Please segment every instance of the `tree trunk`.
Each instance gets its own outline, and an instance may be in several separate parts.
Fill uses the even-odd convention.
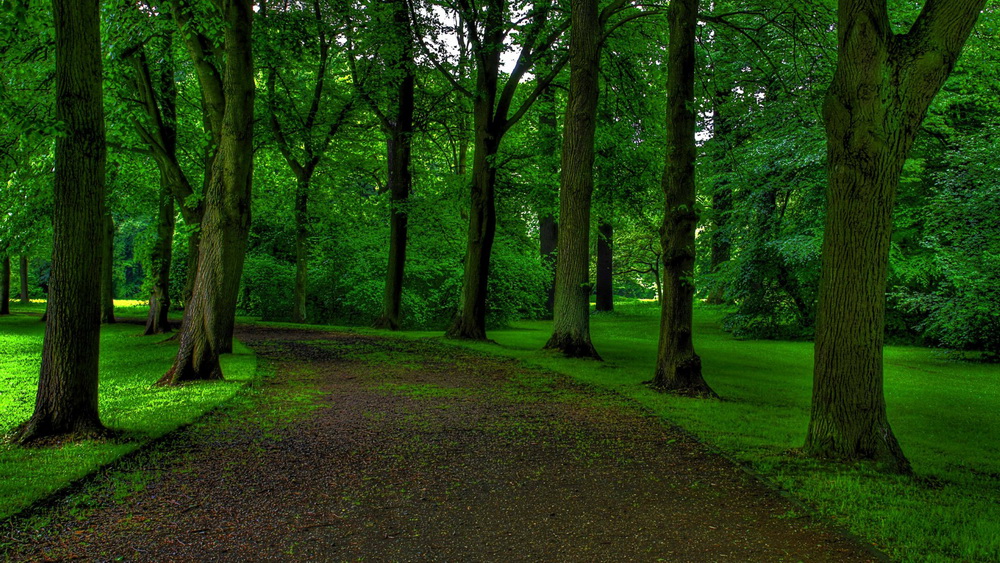
[[[157,239],[154,245],[151,257],[153,280],[149,303],[149,313],[146,324],[144,335],[149,335],[166,333],[171,331],[168,314],[171,303],[170,292],[170,273],[172,258],[172,250],[175,225],[175,208],[168,181],[161,171],[157,233]]]
[[[614,310],[613,289],[613,225],[602,220],[598,224],[597,262],[596,312],[610,312]]]
[[[98,0],[54,0],[56,67],[56,119],[64,124],[64,134],[56,136],[53,224],[52,272],[39,382],[34,411],[30,419],[15,431],[15,439],[22,444],[46,437],[59,435],[84,436],[98,435],[104,432],[98,410],[98,371],[100,320],[99,296],[101,281],[101,250],[104,236],[103,219],[105,212],[105,147],[99,7]]]
[[[0,315],[9,315],[10,311],[9,302],[10,304],[11,288],[10,284],[11,276],[11,268],[9,256],[4,255],[2,259],[2,265],[0,273]]]
[[[394,14],[396,29],[407,37],[405,46],[400,50],[400,57],[395,63],[396,69],[403,74],[398,86],[396,114],[388,129],[387,146],[388,189],[391,197],[389,256],[383,302],[383,312],[373,325],[378,328],[399,330],[401,321],[402,291],[406,257],[408,219],[409,215],[408,202],[412,187],[412,176],[410,171],[415,99],[415,81],[412,50],[409,40],[408,14],[404,3],[400,1]]]
[[[296,274],[293,295],[293,305],[292,322],[303,323],[307,320],[306,304],[308,287],[309,246],[309,226],[308,205],[311,174],[311,170],[309,175],[304,175],[298,179],[296,186],[294,215],[295,219],[295,244]]]
[[[104,229],[104,241],[102,249],[102,263],[101,286],[101,324],[114,324],[116,321],[114,313],[114,287],[113,283],[114,261],[114,221],[110,214],[106,214],[103,221]]]
[[[928,0],[908,34],[893,35],[886,0],[840,0],[838,30],[838,65],[824,104],[828,154],[827,214],[824,235],[815,345],[813,399],[805,450],[812,456],[842,460],[873,460],[884,470],[908,474],[910,467],[887,420],[883,387],[882,358],[886,277],[895,194],[902,167],[928,106],[951,71],[982,8],[984,0]]]
[[[493,106],[497,88],[496,74],[480,72],[480,94],[474,104],[475,137],[468,234],[460,308],[445,336],[451,338],[481,340],[486,340],[487,288],[490,269],[490,259],[496,228],[495,189],[496,171],[494,161],[502,133],[498,131],[492,121]]]
[[[557,253],[553,333],[544,348],[562,351],[567,356],[601,359],[591,342],[589,328],[589,299],[592,287],[589,280],[590,246],[589,242],[596,116],[599,94],[598,86],[600,25],[597,0],[574,0],[572,4],[570,51],[570,87],[564,129],[560,191],[560,228]]]
[[[652,385],[655,389],[691,396],[716,396],[703,378],[700,357],[695,353],[692,336],[693,301],[694,294],[695,232],[698,218],[695,209],[695,161],[696,157],[694,95],[695,39],[699,0],[673,0],[668,9],[669,32],[667,101],[668,123],[666,163],[662,182],[665,205],[661,234],[663,273],[663,294],[656,370]]]
[[[28,282],[29,274],[29,262],[27,256],[21,256],[20,259],[19,269],[20,279],[20,300],[22,304],[27,304],[30,302]]]
[[[225,106],[218,151],[212,162],[211,180],[205,192],[205,213],[202,223],[198,269],[191,302],[185,311],[178,354],[174,364],[158,383],[168,385],[190,380],[223,378],[218,355],[231,347],[239,282],[242,271],[250,222],[250,202],[253,144],[253,117],[254,81],[251,49],[252,3],[246,0],[234,0],[226,4],[225,18],[227,23],[225,34],[226,64],[224,78]]]

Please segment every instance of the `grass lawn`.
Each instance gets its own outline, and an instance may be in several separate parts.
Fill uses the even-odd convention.
[[[249,349],[237,342],[234,346],[235,354],[223,357],[223,369],[227,380],[173,388],[152,386],[170,366],[176,354],[177,343],[164,341],[164,336],[141,337],[142,328],[136,325],[117,324],[103,327],[101,342],[100,407],[102,420],[107,426],[124,432],[124,439],[111,441],[88,441],[49,448],[24,448],[0,441],[0,518],[8,516],[81,477],[158,437],[193,420],[232,397],[256,373],[256,358]],[[44,326],[33,313],[40,313],[44,304],[21,305],[11,302],[13,315],[0,317],[0,435],[7,434],[13,427],[29,418],[33,410],[39,370]],[[142,308],[130,309],[127,302],[117,313],[126,316],[143,316]]]
[[[939,351],[913,347],[886,347],[885,389],[890,421],[916,472],[916,479],[878,474],[868,467],[818,463],[794,452],[803,444],[808,421],[812,380],[812,343],[800,342],[737,340],[719,328],[720,310],[708,307],[696,308],[695,347],[702,358],[705,377],[724,401],[679,398],[654,392],[640,384],[653,376],[658,332],[658,303],[635,302],[616,305],[617,312],[592,316],[592,339],[606,362],[568,359],[539,350],[551,334],[551,322],[525,321],[507,329],[488,332],[497,343],[461,343],[473,348],[511,356],[635,399],[656,414],[681,425],[734,460],[745,464],[898,559],[915,561],[1000,560],[1000,416],[1000,366],[951,361]],[[403,333],[414,338],[430,333]]]

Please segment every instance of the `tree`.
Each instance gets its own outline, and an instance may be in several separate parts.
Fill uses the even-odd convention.
[[[161,168],[159,176],[160,182],[158,194],[156,237],[150,259],[152,270],[151,275],[152,281],[149,299],[149,311],[144,331],[145,336],[171,332],[168,313],[171,305],[170,274],[173,251],[173,238],[175,230],[175,206],[168,180]]]
[[[886,417],[882,369],[886,281],[892,214],[895,196],[903,164],[930,103],[950,73],[986,0],[928,0],[908,32],[897,35],[892,32],[887,0],[840,0],[838,23],[838,65],[823,108],[827,137],[828,178],[827,207],[816,332],[812,408],[805,449],[812,456],[844,460],[869,459],[892,472],[909,473],[910,468]]]
[[[504,136],[525,114],[566,63],[565,57],[560,57],[546,76],[536,77],[535,85],[515,109],[516,96],[522,78],[548,53],[569,24],[566,20],[547,26],[552,5],[544,3],[531,7],[516,6],[529,12],[524,25],[510,24],[511,12],[517,7],[499,0],[490,0],[478,6],[466,0],[458,0],[454,9],[458,14],[471,46],[471,57],[476,76],[474,89],[466,88],[431,51],[426,43],[421,43],[424,51],[458,91],[473,99],[474,149],[467,242],[460,307],[446,335],[452,338],[485,339],[488,286],[491,254],[496,234],[496,190],[497,168],[496,158]],[[519,46],[517,61],[506,80],[501,84],[501,59],[505,41],[516,29]],[[418,37],[424,36],[418,28]]]
[[[56,50],[56,115],[65,124],[64,134],[56,139],[53,226],[53,251],[52,276],[39,382],[34,411],[30,419],[15,430],[15,440],[24,443],[55,435],[85,436],[104,433],[98,410],[99,302],[101,250],[103,240],[105,143],[99,8],[99,0],[53,0]]]
[[[695,163],[696,159],[694,93],[695,43],[699,0],[673,0],[668,9],[669,30],[667,96],[668,114],[667,156],[662,183],[664,195],[664,216],[660,231],[661,239],[664,283],[656,371],[651,384],[655,389],[693,396],[716,396],[705,381],[701,372],[701,360],[693,348],[692,325],[694,288],[695,230],[698,220],[695,197]]]
[[[368,57],[374,64],[363,69],[364,79],[358,68],[358,61],[354,53],[350,52],[354,83],[378,120],[386,140],[386,184],[384,189],[390,196],[390,226],[388,258],[381,313],[372,325],[377,328],[396,330],[400,329],[403,285],[406,260],[409,222],[409,202],[413,181],[411,169],[416,85],[414,53],[415,47],[406,0],[395,0],[390,3],[389,17],[382,16],[381,33],[378,47],[381,57]],[[380,104],[371,91],[371,73],[377,69],[387,81],[386,90],[392,90],[387,103]]]
[[[575,0],[572,5],[572,17],[570,47],[570,86],[564,129],[560,186],[559,231],[557,247],[553,333],[544,348],[559,351],[568,356],[601,359],[591,342],[589,328],[589,299],[592,287],[589,282],[590,230],[591,201],[594,182],[593,169],[597,106],[599,99],[598,77],[600,58],[601,21],[596,0]]]
[[[329,76],[333,65],[331,48],[338,43],[326,18],[330,17],[321,0],[313,0],[309,10],[286,9],[266,11],[267,17],[262,19],[276,34],[268,45],[266,90],[267,96],[268,124],[278,150],[295,177],[294,207],[296,272],[293,297],[292,322],[306,322],[306,301],[308,288],[310,219],[309,208],[313,177],[331,142],[346,120],[353,104],[353,98],[344,99],[336,112],[330,112],[333,105],[331,86],[338,83]],[[306,95],[294,86],[304,83],[308,86]],[[297,66],[302,62],[315,68],[305,70]],[[283,86],[283,95],[278,95],[278,82]]]
[[[221,84],[223,90],[205,98],[221,105],[222,119],[211,128],[219,133],[219,145],[211,160],[211,179],[205,191],[205,207],[197,272],[192,298],[185,310],[178,354],[173,365],[158,383],[166,385],[192,380],[223,378],[218,355],[230,351],[240,276],[242,271],[250,222],[250,203],[253,145],[253,105],[255,89],[251,48],[252,2],[245,0],[227,0],[222,3],[220,16],[225,23],[224,42],[225,68]],[[207,63],[196,54],[193,58],[201,73],[212,74],[215,69],[200,66]],[[215,86],[213,79],[201,82],[204,90]],[[178,16],[183,20],[188,16],[182,13]]]

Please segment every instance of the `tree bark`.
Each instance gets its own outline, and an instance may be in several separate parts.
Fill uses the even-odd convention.
[[[564,128],[560,190],[560,229],[557,252],[553,333],[544,348],[561,351],[568,356],[601,359],[591,342],[589,329],[591,284],[589,279],[590,249],[589,237],[593,178],[594,144],[597,108],[599,96],[598,79],[600,56],[599,41],[601,28],[596,0],[573,0],[570,51],[570,87]]]
[[[487,287],[490,269],[490,260],[496,227],[495,190],[496,168],[492,162],[497,152],[499,139],[497,133],[490,124],[493,102],[491,96],[486,99],[477,99],[475,103],[475,137],[468,234],[460,309],[446,335],[448,338],[486,340]],[[494,76],[492,91],[495,96],[496,88]]]
[[[695,208],[695,161],[696,157],[694,95],[695,40],[699,0],[673,0],[668,9],[669,34],[667,100],[668,123],[667,132],[667,157],[662,181],[665,205],[663,222],[660,230],[664,281],[656,371],[652,383],[655,389],[685,395],[707,397],[717,396],[702,377],[700,357],[695,353],[692,335],[693,299],[694,295],[695,233],[698,218]]]
[[[104,242],[102,248],[101,290],[100,294],[101,304],[101,324],[112,324],[116,322],[114,311],[114,286],[113,282],[114,262],[114,221],[110,214],[106,214],[103,220],[104,232]]]
[[[408,219],[408,201],[412,189],[411,160],[411,145],[414,128],[415,84],[413,53],[406,2],[398,1],[394,13],[394,30],[404,39],[399,58],[393,62],[396,72],[402,73],[397,89],[395,115],[386,125],[387,146],[388,190],[390,194],[390,230],[389,253],[382,314],[374,323],[374,327],[392,330],[400,329],[403,285],[406,258]]]
[[[29,274],[29,264],[27,256],[21,256],[20,259],[19,269],[20,279],[20,300],[22,304],[26,304],[30,302],[28,282]]]
[[[105,212],[105,135],[103,106],[99,6],[98,0],[53,0],[56,54],[56,119],[65,125],[64,134],[56,137],[53,219],[53,259],[42,361],[34,411],[30,419],[15,431],[15,440],[23,444],[50,436],[69,435],[74,437],[104,434],[98,411],[98,366],[100,329],[99,300],[94,298],[100,292],[101,250],[104,236],[103,219]]]
[[[476,79],[477,93],[473,103],[474,147],[472,178],[470,189],[470,202],[469,221],[460,308],[446,334],[448,338],[486,340],[487,287],[490,268],[490,260],[496,227],[495,190],[496,170],[494,161],[503,133],[502,125],[494,118],[494,110],[498,91],[500,59],[498,52],[480,53]],[[488,16],[487,33],[492,39],[491,44],[499,44],[502,36],[499,7],[491,4]]]
[[[842,460],[873,460],[886,471],[909,473],[910,467],[887,420],[883,388],[882,356],[886,277],[894,201],[902,166],[929,105],[951,71],[984,5],[984,0],[929,0],[907,34],[893,35],[886,0],[841,0],[839,4],[838,64],[824,103],[823,114],[827,132],[828,166],[827,213],[823,245],[815,348],[812,411],[804,450],[812,456]]]
[[[613,261],[614,231],[611,223],[600,220],[598,225],[597,262],[596,312],[610,312],[614,310],[613,286]]]
[[[520,81],[540,58],[544,58],[564,27],[557,25],[557,30],[545,37],[540,31],[549,11],[544,9],[536,11],[532,26],[524,29],[520,53],[500,92],[499,79],[504,40],[509,32],[506,13],[508,5],[500,0],[489,0],[476,9],[466,0],[458,1],[474,47],[471,59],[476,63],[476,87],[471,91],[464,89],[450,74],[446,73],[461,91],[473,98],[474,138],[473,175],[470,190],[470,213],[460,308],[445,335],[449,338],[486,340],[487,289],[490,270],[490,261],[496,228],[495,187],[497,170],[495,160],[503,137],[510,128],[520,120],[564,65],[566,59],[559,59],[547,75],[536,77],[535,88],[511,113]]]
[[[9,302],[10,304],[11,288],[10,282],[11,278],[11,268],[9,256],[4,255],[2,259],[2,266],[0,266],[0,294],[0,315],[9,315],[10,311]]]
[[[212,162],[211,180],[205,192],[205,214],[202,224],[198,270],[191,302],[185,311],[178,354],[174,364],[158,383],[166,385],[192,380],[223,378],[218,356],[231,348],[239,281],[242,271],[250,222],[250,202],[253,144],[253,102],[255,89],[251,49],[252,3],[247,0],[230,0],[225,3],[225,48],[226,62],[223,82],[225,103],[219,148]]]
[[[170,288],[170,272],[172,259],[173,241],[175,226],[175,208],[168,181],[161,171],[157,231],[157,237],[151,256],[153,281],[149,302],[149,312],[145,328],[144,335],[150,335],[166,333],[171,331],[168,315],[171,303]]]

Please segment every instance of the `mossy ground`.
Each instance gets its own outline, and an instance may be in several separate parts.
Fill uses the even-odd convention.
[[[155,383],[171,365],[177,350],[177,341],[166,341],[167,336],[141,337],[142,327],[132,324],[115,324],[102,327],[99,401],[101,417],[105,425],[121,432],[121,438],[102,441],[90,440],[53,447],[27,448],[0,441],[0,518],[10,515],[150,441],[192,421],[230,398],[255,375],[256,361],[252,351],[236,342],[234,355],[223,357],[224,381],[170,388],[156,387]],[[0,435],[4,435],[31,416],[37,386],[44,326],[38,317],[45,305],[36,303],[24,306],[12,302],[12,315],[0,317]]]

